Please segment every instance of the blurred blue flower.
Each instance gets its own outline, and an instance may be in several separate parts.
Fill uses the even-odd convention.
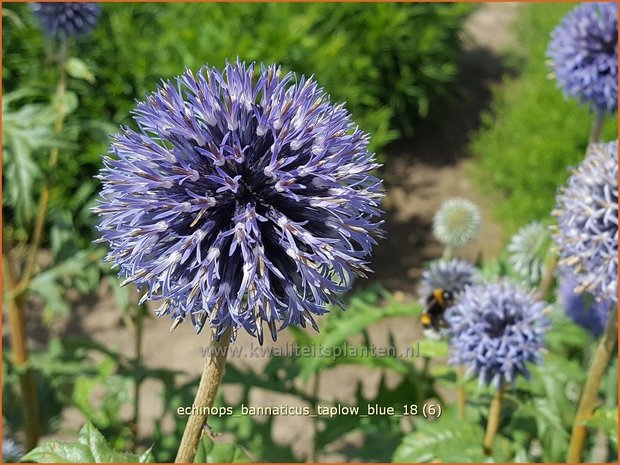
[[[425,303],[428,297],[434,290],[439,288],[451,291],[455,297],[463,291],[466,286],[470,286],[477,282],[479,278],[477,269],[473,265],[466,261],[457,258],[449,260],[441,259],[433,261],[422,273],[422,278],[419,289],[419,295],[421,303]]]
[[[6,437],[2,437],[2,463],[15,463],[19,462],[24,454],[23,447],[13,439]]]
[[[172,82],[165,82],[135,109],[134,118],[140,131],[125,128],[114,137],[110,152],[116,156],[104,158],[102,203],[95,211],[101,216],[100,230],[112,249],[107,258],[120,266],[120,275],[147,291],[142,300],[164,300],[157,313],[175,320],[173,328],[189,316],[197,334],[209,320],[218,338],[227,327],[243,328],[263,342],[263,321],[275,340],[277,331],[291,324],[318,328],[313,317],[325,313],[327,304],[341,305],[338,294],[350,289],[353,278],[369,271],[366,260],[376,242],[373,236],[380,235],[380,202],[383,195],[382,183],[369,172],[378,167],[368,149],[369,136],[358,129],[342,105],[334,105],[314,80],[289,74],[282,76],[277,66],[259,67],[239,63],[227,64],[223,72],[205,66],[196,75],[189,70]]]
[[[610,2],[602,3],[585,3],[578,6],[566,15],[560,24],[554,31],[546,54],[551,60],[559,85],[565,94],[587,103],[599,111],[615,112],[617,108],[618,90],[618,79],[617,4]]]
[[[557,206],[553,213],[557,217],[558,226],[553,238],[559,250],[559,264],[573,271],[578,284],[574,291],[578,293],[589,293],[599,300],[613,299],[617,303],[618,242],[618,178],[617,141],[605,144],[594,144],[590,146],[585,159],[570,177],[566,186],[561,189],[557,198]]]
[[[97,3],[77,2],[38,2],[31,4],[32,10],[39,21],[42,29],[49,37],[63,39],[70,37],[87,35],[95,27],[101,12],[101,8]]]
[[[517,375],[530,376],[526,363],[541,363],[545,332],[550,322],[543,315],[544,302],[537,301],[528,293],[508,281],[469,286],[460,296],[457,304],[447,309],[446,320],[449,326],[451,353],[450,364],[467,366],[467,376],[477,376],[481,385],[491,383],[498,388],[502,382],[513,383]]]
[[[597,337],[602,334],[609,316],[610,311],[614,303],[610,300],[597,301],[589,295],[576,293],[574,289],[578,287],[578,283],[573,274],[567,270],[562,270],[559,275],[558,299],[566,314],[577,324],[588,330],[593,336]]]

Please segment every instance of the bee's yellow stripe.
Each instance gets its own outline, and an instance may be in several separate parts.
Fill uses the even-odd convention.
[[[427,314],[423,314],[421,318],[421,321],[423,325],[428,325],[431,323],[431,319],[429,315]]]
[[[445,302],[443,296],[444,290],[440,288],[433,290],[433,295],[434,297],[441,306],[445,306]]]

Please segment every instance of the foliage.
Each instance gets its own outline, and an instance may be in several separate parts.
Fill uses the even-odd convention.
[[[80,431],[76,442],[72,443],[57,441],[50,441],[28,452],[22,459],[22,461],[31,462],[54,463],[148,463],[153,462],[153,457],[150,450],[145,451],[142,455],[117,452],[112,449],[103,436],[91,423],[86,423]]]
[[[549,39],[549,34],[563,16],[574,4],[541,4],[524,5],[516,27],[518,48],[512,50],[512,65],[519,74],[508,78],[494,90],[490,111],[483,116],[481,131],[474,136],[471,148],[478,158],[471,168],[481,187],[499,201],[494,205],[496,216],[506,227],[506,232],[512,233],[528,222],[547,217],[555,202],[556,189],[569,177],[569,166],[574,166],[583,159],[592,122],[592,115],[588,107],[564,98],[551,77],[545,54]],[[605,125],[602,140],[607,141],[617,139],[617,117],[610,117]]]

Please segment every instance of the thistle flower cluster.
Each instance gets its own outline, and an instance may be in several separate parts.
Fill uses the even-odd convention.
[[[450,363],[467,366],[467,376],[478,376],[480,384],[493,384],[497,389],[502,382],[513,383],[518,374],[529,378],[528,363],[539,363],[542,359],[541,353],[544,345],[544,338],[548,323],[543,314],[545,303],[533,299],[531,295],[508,281],[502,281],[498,283],[483,284],[467,287],[459,297],[457,304],[447,309],[445,318],[449,325],[449,332],[451,351]]]
[[[509,262],[515,271],[520,274],[529,285],[535,285],[540,282],[543,273],[545,256],[550,238],[547,229],[539,222],[533,222],[521,228],[512,238],[508,246],[509,256]]]
[[[574,289],[579,285],[574,275],[568,270],[562,270],[559,277],[558,296],[558,300],[560,304],[564,309],[565,313],[573,322],[589,331],[595,337],[600,336],[603,332],[611,310],[614,303],[610,300],[605,300],[597,301],[593,297],[586,294],[576,293]]]
[[[552,215],[557,216],[558,226],[553,238],[559,250],[559,264],[569,269],[574,273],[577,284],[574,291],[580,294],[586,292],[592,294],[596,299],[617,301],[618,243],[618,178],[617,141],[605,144],[594,144],[590,146],[585,159],[570,177],[566,186],[561,189],[557,198],[557,206]]]
[[[338,294],[349,289],[353,279],[369,271],[366,260],[380,232],[379,205],[383,192],[381,181],[369,173],[378,166],[368,149],[369,137],[354,125],[343,105],[334,105],[314,80],[282,73],[276,65],[256,67],[237,62],[226,66],[223,72],[205,66],[196,74],[188,70],[182,76],[162,84],[146,101],[138,104],[133,116],[140,130],[125,128],[115,136],[110,150],[114,157],[106,157],[101,175],[103,186],[101,206],[95,210],[101,217],[100,231],[111,248],[108,259],[120,266],[120,275],[146,291],[142,300],[163,300],[157,315],[168,315],[175,321],[172,328],[188,317],[198,334],[208,321],[219,337],[228,327],[241,328],[263,341],[263,322],[267,325],[274,340],[278,331],[290,325],[310,325],[318,330],[314,317],[325,313],[327,304],[341,305]]]
[[[433,231],[436,238],[447,247],[454,248],[462,247],[476,238],[479,231],[481,218],[479,209],[474,203],[468,200],[460,198],[453,198],[446,201],[435,214],[433,222]]]
[[[419,289],[420,302],[424,303],[428,297],[434,290],[439,288],[449,290],[456,297],[468,286],[472,285],[478,282],[479,278],[477,269],[473,265],[466,261],[459,259],[452,259],[450,260],[440,259],[432,262],[427,269],[422,272],[422,278]]]
[[[617,112],[618,78],[617,4],[613,2],[585,3],[578,6],[566,15],[560,24],[554,31],[546,54],[550,58],[559,85],[565,94],[582,102],[589,103],[594,110],[606,112]]]
[[[82,36],[89,34],[96,25],[101,12],[101,8],[97,3],[77,2],[40,2],[32,4],[32,9],[35,15],[39,20],[41,27],[45,34],[52,38],[65,39],[69,37]]]

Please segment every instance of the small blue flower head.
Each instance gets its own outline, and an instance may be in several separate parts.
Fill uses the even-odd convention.
[[[476,238],[479,232],[481,219],[478,207],[472,202],[466,199],[460,198],[452,198],[445,201],[435,215],[433,222],[433,231],[436,238],[444,245],[448,247],[455,248],[462,247]]]
[[[2,437],[2,463],[18,463],[21,459],[24,454],[23,447],[13,439],[8,437]]]
[[[164,84],[137,106],[134,115],[139,131],[124,127],[114,138],[110,151],[114,156],[104,158],[102,202],[96,211],[101,217],[100,230],[111,249],[108,259],[120,266],[120,275],[146,291],[142,300],[163,301],[156,315],[169,315],[175,326],[188,317],[198,334],[207,321],[218,337],[228,328],[243,328],[263,342],[263,322],[275,340],[277,331],[290,325],[310,325],[318,330],[313,316],[325,314],[327,304],[342,305],[337,295],[349,289],[355,276],[366,276],[368,257],[380,231],[380,202],[383,195],[382,182],[370,173],[378,166],[368,148],[369,136],[357,128],[342,105],[334,105],[314,80],[289,74],[283,76],[276,65],[257,67],[238,62],[226,65],[223,72],[205,66],[196,74],[190,71]]]
[[[475,284],[479,281],[479,276],[477,270],[473,265],[466,261],[457,258],[449,260],[441,259],[433,261],[428,268],[422,272],[422,278],[419,289],[419,296],[422,303],[426,302],[427,298],[434,290],[439,288],[449,290],[456,298],[468,286]]]
[[[39,2],[31,4],[32,9],[46,35],[52,38],[66,39],[68,37],[83,36],[89,34],[96,24],[101,12],[101,8],[97,3],[77,2]]]
[[[559,250],[559,265],[573,270],[577,283],[575,293],[591,293],[597,300],[612,300],[617,302],[618,244],[618,162],[617,141],[605,144],[594,144],[590,146],[585,159],[568,180],[567,185],[560,189],[556,208],[553,213],[557,218],[558,224],[553,238]]]
[[[518,374],[530,377],[526,363],[541,363],[545,332],[549,324],[543,313],[545,303],[536,300],[528,293],[508,281],[496,283],[484,284],[467,287],[459,297],[457,304],[447,309],[446,317],[449,327],[451,353],[450,364],[467,366],[467,376],[477,376],[481,385],[492,384],[498,388],[502,382],[513,383]]]
[[[558,299],[566,314],[573,322],[589,331],[595,337],[600,336],[603,332],[614,302],[607,300],[596,301],[593,297],[587,294],[578,294],[574,290],[579,284],[570,270],[562,270],[559,274]]]
[[[542,277],[544,266],[545,257],[550,241],[550,237],[547,228],[539,222],[532,222],[521,228],[512,238],[508,246],[509,258],[509,262],[512,267],[524,280],[528,285],[533,286],[539,283]]]
[[[566,15],[560,24],[554,31],[546,54],[550,58],[559,85],[565,94],[582,102],[590,104],[592,108],[598,111],[613,113],[617,111],[618,87],[618,42],[617,5],[614,1],[600,3],[585,3],[578,6]]]

